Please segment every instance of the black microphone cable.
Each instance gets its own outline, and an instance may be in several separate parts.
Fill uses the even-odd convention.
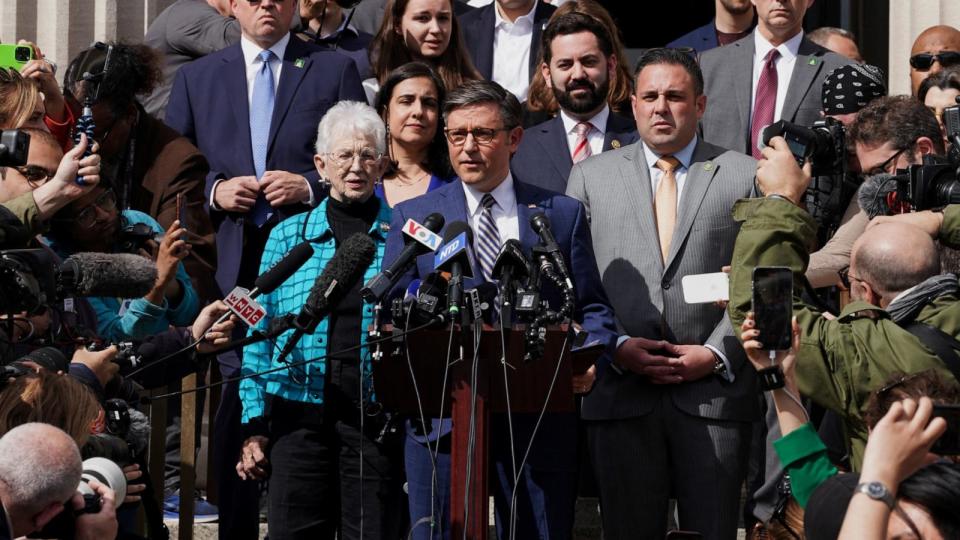
[[[474,457],[476,442],[476,408],[478,395],[477,382],[479,378],[479,361],[478,357],[482,334],[482,321],[474,321],[473,328],[473,352],[471,358],[471,388],[470,397],[471,403],[470,407],[469,424],[464,487],[464,511],[463,540],[467,540],[469,528],[470,502],[470,488],[472,473],[472,465]],[[486,519],[486,516],[481,516],[481,519]]]
[[[509,366],[506,356],[507,351],[506,344],[506,336],[507,330],[504,319],[500,317],[499,322],[501,345],[501,360],[504,382],[504,390],[506,409],[511,462],[511,473],[515,483],[518,476],[514,434],[514,428],[512,420],[512,408],[511,404],[508,371]],[[511,504],[508,521],[509,539],[514,540],[515,522],[515,507]],[[504,290],[499,299],[500,314],[503,310],[506,295],[510,294],[510,290]]]

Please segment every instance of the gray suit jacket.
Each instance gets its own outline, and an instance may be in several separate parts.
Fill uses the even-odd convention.
[[[681,196],[677,223],[666,265],[661,259],[648,169],[640,142],[587,159],[573,167],[566,193],[582,201],[587,210],[596,257],[605,290],[609,296],[621,334],[652,339],[664,339],[677,344],[710,344],[723,352],[731,363],[735,378],[732,383],[711,374],[701,380],[675,385],[654,385],[632,372],[607,370],[583,400],[582,415],[587,420],[626,418],[644,415],[653,410],[663,392],[669,392],[676,406],[689,414],[708,418],[749,421],[759,418],[755,371],[748,363],[724,310],[712,304],[685,304],[680,280],[685,275],[717,272],[730,263],[739,224],[732,219],[731,208],[736,200],[751,196],[756,163],[753,158],[701,141],[696,147]]]
[[[750,136],[753,57],[755,52],[754,33],[727,46],[712,49],[703,53],[700,59],[700,66],[704,75],[707,106],[701,122],[703,138],[728,149],[750,154]],[[801,42],[780,118],[802,126],[808,126],[818,119],[822,108],[821,91],[824,78],[837,67],[851,63],[849,59],[829,51],[811,42],[804,37]]]

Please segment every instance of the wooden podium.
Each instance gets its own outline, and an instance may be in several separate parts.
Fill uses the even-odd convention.
[[[518,325],[502,334],[500,328],[485,326],[481,329],[479,346],[475,347],[473,327],[454,328],[452,342],[450,329],[427,329],[404,336],[406,340],[386,341],[381,348],[384,355],[373,365],[376,397],[388,409],[418,418],[420,414],[414,389],[417,384],[425,418],[452,418],[450,516],[452,537],[461,539],[465,528],[471,540],[486,540],[488,531],[489,501],[489,416],[491,412],[507,412],[507,391],[512,412],[540,413],[549,394],[546,412],[572,412],[575,408],[571,379],[574,374],[585,372],[596,360],[598,352],[576,354],[563,350],[567,329],[565,325],[548,329],[543,357],[524,363],[524,328]],[[474,444],[469,480],[467,476],[471,410],[475,393]],[[506,358],[509,384],[504,384],[502,358]],[[464,522],[465,504],[469,505],[469,523]],[[450,363],[446,385],[443,380],[449,357]],[[548,392],[555,373],[556,381],[553,390]],[[502,341],[506,344],[506,355],[502,355]],[[389,336],[393,329],[388,327],[384,336]],[[442,392],[446,394],[441,411]],[[405,356],[409,349],[410,364]]]

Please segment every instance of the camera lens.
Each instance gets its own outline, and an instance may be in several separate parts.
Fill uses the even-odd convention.
[[[28,62],[31,58],[31,49],[28,47],[17,47],[15,50],[15,60],[18,62]]]

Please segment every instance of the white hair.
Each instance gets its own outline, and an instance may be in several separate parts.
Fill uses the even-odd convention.
[[[331,151],[333,142],[342,137],[352,137],[356,135],[371,137],[376,143],[376,150],[381,154],[386,153],[386,128],[383,121],[373,108],[366,103],[353,101],[340,101],[328,110],[321,120],[318,126],[315,148],[317,154],[323,154]]]
[[[80,453],[73,439],[63,431],[51,425],[42,423],[26,423],[12,429],[0,438],[0,482],[11,500],[6,502],[19,512],[31,515],[38,513],[53,503],[64,503],[77,490],[82,474],[82,462]]]

